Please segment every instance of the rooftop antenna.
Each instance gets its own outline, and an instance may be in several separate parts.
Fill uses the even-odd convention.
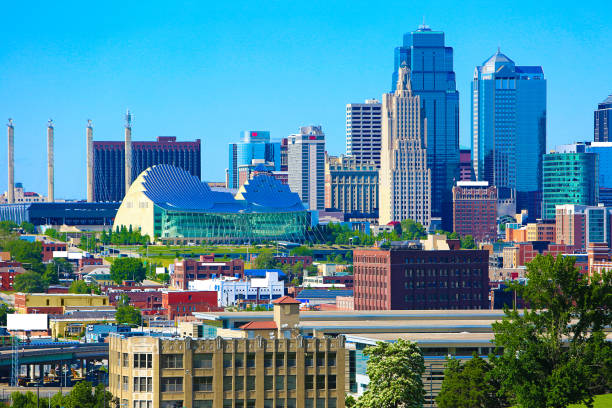
[[[129,110],[129,108],[126,113],[125,119],[126,121],[126,127],[131,127],[132,116]]]
[[[429,30],[430,28],[426,23],[425,16],[423,16],[423,22],[421,26],[419,26],[419,29],[422,30]]]

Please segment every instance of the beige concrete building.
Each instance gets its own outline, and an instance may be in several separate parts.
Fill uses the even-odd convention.
[[[338,210],[352,215],[351,218],[358,218],[373,219],[377,218],[378,206],[378,168],[374,161],[359,163],[356,158],[349,156],[326,156],[325,167],[325,208]]]
[[[383,94],[382,111],[381,166],[379,174],[379,224],[386,224],[392,221],[401,221],[409,218],[419,222],[425,226],[429,226],[431,215],[431,171],[427,166],[426,135],[426,120],[422,114],[420,95],[412,95],[410,70],[404,63],[399,70],[397,88],[394,93]]]
[[[299,322],[299,302],[283,297],[275,302],[273,321],[259,322],[255,325],[245,325],[244,329],[250,337],[253,326],[266,327],[267,337],[258,335],[252,338],[222,338],[209,339],[136,337],[111,336],[109,346],[109,373],[110,391],[119,399],[121,406],[132,408],[315,408],[343,408],[346,388],[346,351],[344,337],[306,338],[296,333]]]

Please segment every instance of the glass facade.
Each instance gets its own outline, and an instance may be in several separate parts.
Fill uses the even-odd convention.
[[[546,146],[546,82],[541,66],[516,66],[512,60],[498,52],[475,69],[472,85],[472,138],[473,166],[477,180],[485,180],[499,188],[517,189],[519,198],[530,195],[520,193],[531,193],[541,191],[542,161]],[[528,203],[517,203],[520,208],[527,208]]]
[[[555,211],[556,205],[570,204],[591,205],[597,204],[598,198],[598,179],[596,175],[598,171],[598,155],[593,153],[552,153],[544,155],[543,161],[543,219],[555,219]]]
[[[280,142],[270,142],[270,131],[244,131],[241,135],[241,141],[238,143],[233,143],[229,145],[228,188],[239,188],[239,175],[238,173],[240,166],[249,165],[253,165],[258,162],[269,163],[273,163],[276,171],[281,170],[281,146]]]
[[[392,79],[392,93],[396,88],[399,69],[404,61],[410,69],[413,94],[420,96],[425,118],[427,119],[427,165],[431,170],[431,217],[442,217],[444,229],[452,229],[452,188],[454,181],[458,178],[459,164],[459,94],[456,89],[455,76],[453,69],[453,47],[445,47],[445,37],[442,31],[434,31],[422,25],[418,30],[404,34],[403,45],[395,49],[394,68]]]
[[[594,142],[606,142],[610,141],[610,130],[612,118],[612,93],[602,102],[598,105],[598,109],[594,113]]]

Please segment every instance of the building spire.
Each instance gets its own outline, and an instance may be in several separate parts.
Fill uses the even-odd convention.
[[[405,61],[401,65],[398,75],[398,81],[396,89],[399,91],[406,91],[410,94],[412,93],[411,84],[411,73],[410,69]]]

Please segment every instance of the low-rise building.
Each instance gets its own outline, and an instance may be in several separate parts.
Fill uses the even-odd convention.
[[[538,222],[532,223],[528,223],[526,227],[527,231],[527,241],[540,241],[555,242],[556,237],[555,230],[556,232],[555,220],[538,220]]]
[[[205,339],[136,337],[126,338],[111,335],[109,345],[109,384],[111,393],[126,407],[155,407],[226,408],[230,407],[269,408],[277,407],[296,408],[309,407],[344,408],[347,364],[344,337],[324,338],[311,338],[299,336],[296,330],[299,324],[299,308],[295,301],[279,299],[274,307],[273,321],[255,323],[251,329],[248,322],[241,325],[246,337]]]
[[[74,307],[105,308],[109,306],[109,299],[107,295],[79,294],[55,294],[33,293],[18,293],[14,294],[15,304],[16,313],[36,313],[59,314],[63,314],[68,307]]]
[[[485,250],[464,250],[454,249],[455,243],[442,236],[430,236],[428,241],[417,242],[391,243],[390,248],[356,249],[354,253],[354,294],[355,310],[444,309],[487,309],[489,305],[488,297],[489,283],[488,269],[489,261],[489,252]]]
[[[497,190],[495,186],[489,186],[488,181],[459,181],[453,189],[453,231],[462,236],[471,235],[477,241],[495,241],[497,237]]]
[[[193,312],[203,312],[219,310],[217,300],[217,292],[204,290],[189,290],[185,291],[164,291],[162,294],[162,307],[166,313],[168,320],[173,320],[178,317],[187,316],[191,316]]]
[[[214,255],[201,255],[199,260],[190,259],[186,259],[179,261],[175,261],[174,266],[174,271],[171,275],[171,285],[175,288],[184,290],[188,289],[190,281],[197,280],[211,279],[222,277],[229,277],[244,278],[244,261],[240,259],[236,259],[228,261],[215,261]]]
[[[11,261],[0,261],[0,290],[5,291],[13,291],[13,286],[14,280],[17,275],[27,272],[22,266],[21,262]]]
[[[285,293],[285,286],[283,281],[279,280],[277,272],[266,271],[264,278],[248,278],[242,279],[227,277],[223,277],[215,279],[197,280],[189,282],[189,290],[197,290],[214,291],[216,294],[217,304],[221,307],[233,306],[239,302],[256,303],[269,303],[273,300],[282,297]]]
[[[67,251],[67,244],[59,242],[43,242],[41,250],[42,250],[42,262],[48,262],[54,258],[54,251]]]

